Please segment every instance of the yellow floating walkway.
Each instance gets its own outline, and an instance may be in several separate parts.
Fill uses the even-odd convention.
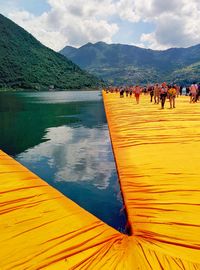
[[[0,152],[0,270],[51,269],[65,270],[94,269],[114,269],[112,265],[119,265],[119,269],[123,269],[127,255],[125,251],[128,245],[129,239],[87,212],[47,184],[25,168],[2,152]]]
[[[200,104],[189,104],[188,97],[181,97],[177,98],[177,108],[170,110],[168,101],[165,109],[161,111],[160,106],[149,103],[149,97],[141,97],[141,103],[137,105],[134,98],[119,98],[119,94],[107,94],[103,93],[106,111],[121,187],[128,215],[129,222],[135,237],[142,244],[147,242],[149,251],[144,250],[144,256],[151,266],[149,269],[162,269],[166,270],[183,269],[200,269],[200,215],[199,213],[200,205]],[[154,256],[154,262],[151,261]]]
[[[200,172],[199,168],[200,148],[200,108],[199,104],[189,104],[186,99],[181,98],[176,110],[159,110],[157,106],[150,104],[144,97],[141,105],[135,105],[133,99],[121,99],[115,94],[104,94],[104,101],[122,190],[130,224],[133,232],[132,236],[123,235],[107,225],[71,201],[0,150],[0,270],[34,270],[38,269],[61,270],[194,270],[200,269],[200,235],[199,231],[200,219],[199,213],[200,195]]]

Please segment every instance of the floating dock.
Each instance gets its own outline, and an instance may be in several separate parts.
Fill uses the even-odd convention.
[[[189,97],[181,97],[177,98],[176,103],[177,108],[173,109],[169,109],[169,103],[167,100],[164,111],[160,105],[150,103],[150,96],[141,96],[140,104],[136,104],[135,97],[129,97],[119,98],[119,94],[103,93],[105,107],[120,183],[126,209],[133,236],[140,242],[144,257],[148,261],[149,265],[146,269],[151,269],[155,270],[160,269],[168,270],[181,269],[200,269],[200,217],[199,213],[200,205],[200,169],[199,165],[200,151],[200,103],[189,104]],[[138,269],[144,269],[140,265]]]
[[[148,97],[142,97],[140,105],[136,105],[134,98],[119,98],[119,94],[110,94],[103,93],[104,103],[123,197],[132,234],[128,236],[120,233],[86,211],[56,190],[13,159],[1,151],[0,160],[0,270],[34,270],[38,269],[61,270],[185,270],[200,270],[200,218],[199,214],[200,196],[200,171],[199,167],[200,149],[200,104],[189,104],[187,97],[180,97],[177,101],[177,108],[172,110],[167,109],[168,103],[165,110],[160,110],[158,106],[150,103]]]

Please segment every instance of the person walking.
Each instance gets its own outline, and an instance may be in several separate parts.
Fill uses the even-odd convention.
[[[150,94],[150,102],[153,102],[154,90],[154,89],[153,85],[149,85],[151,86],[148,86],[148,91]]]
[[[154,90],[154,104],[159,104],[160,98],[160,88],[158,82],[156,85],[155,83]]]
[[[161,105],[161,109],[164,109],[164,107],[167,95],[168,89],[167,84],[165,83],[163,83],[161,88],[160,91],[160,95]]]
[[[170,86],[167,93],[169,97],[170,107],[170,109],[175,108],[175,100],[177,92],[176,93],[176,88],[174,86]]]
[[[200,97],[200,83],[198,83],[198,87],[196,97],[196,102],[198,102]]]
[[[194,102],[192,103],[196,102],[196,98],[198,86],[194,83],[190,86],[189,91],[190,89],[190,95],[189,93],[190,99],[190,103]]]
[[[136,103],[139,104],[140,95],[142,91],[143,90],[139,87],[141,86],[136,85],[134,91],[135,96],[136,100]]]

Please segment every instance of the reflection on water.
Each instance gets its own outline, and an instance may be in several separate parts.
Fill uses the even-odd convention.
[[[121,211],[122,207],[122,203],[115,165],[112,154],[112,151],[101,96],[98,92],[54,92],[52,93],[22,93],[16,94],[4,93],[0,93],[0,148],[9,154],[13,155],[16,159],[60,191],[86,209],[112,226],[124,232],[125,222],[125,215]]]
[[[115,169],[115,165],[112,158],[110,158],[110,143],[107,126],[98,129],[96,128],[93,129],[82,127],[73,128],[68,126],[63,126],[56,128],[49,128],[44,138],[47,142],[43,142],[36,146],[17,156],[20,161],[28,166],[31,161],[32,167],[43,159],[43,165],[46,169],[57,168],[54,175],[55,181],[73,182],[82,181],[91,182],[91,184],[99,188],[106,189],[109,185],[109,180],[112,174]]]
[[[27,93],[22,93],[22,96],[30,99],[31,102],[38,103],[42,103],[49,104],[53,103],[54,104],[72,102],[77,102],[81,101],[81,102],[85,101],[89,102],[90,101],[94,101],[101,100],[101,95],[99,92],[93,91],[79,91],[78,94],[75,95],[73,91],[63,92],[65,91],[61,92],[41,92],[38,96],[38,93],[37,92]]]

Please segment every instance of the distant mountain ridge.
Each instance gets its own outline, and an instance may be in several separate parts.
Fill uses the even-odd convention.
[[[91,75],[87,72],[82,70],[70,60],[48,48],[43,45],[30,34],[9,19],[0,14],[0,84],[0,88],[5,88],[10,87],[15,88],[44,90],[49,88],[50,85],[55,87],[57,89],[72,89],[91,88],[95,88],[102,84],[95,76]]]
[[[161,81],[166,81],[187,84],[196,81],[200,81],[200,44],[198,45],[187,48],[173,48],[163,51],[159,51],[141,48],[132,45],[114,44],[107,44],[103,42],[98,42],[94,44],[89,43],[77,49],[70,46],[67,46],[59,52],[67,57],[84,69],[110,83],[118,84],[147,83]]]

